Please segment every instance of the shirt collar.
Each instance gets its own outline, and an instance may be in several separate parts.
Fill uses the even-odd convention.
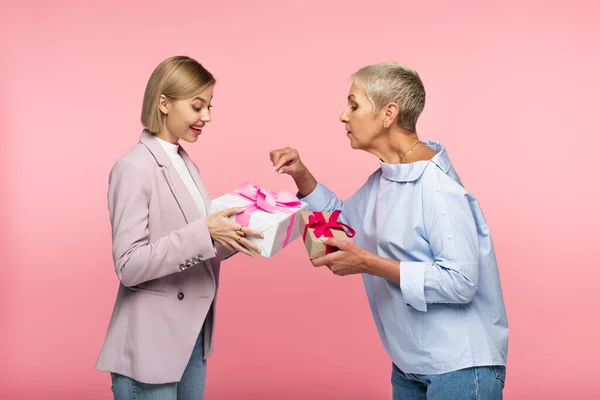
[[[155,136],[156,139],[161,145],[170,158],[175,157],[178,155],[179,145],[168,142]]]
[[[388,180],[399,182],[407,182],[417,180],[428,166],[432,163],[436,165],[446,173],[447,173],[451,166],[451,162],[443,144],[433,141],[423,141],[424,144],[438,153],[430,160],[426,160],[403,164],[388,164],[382,161],[380,163],[383,177]]]

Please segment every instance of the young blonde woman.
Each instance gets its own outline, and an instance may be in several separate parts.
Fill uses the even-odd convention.
[[[488,226],[477,200],[463,187],[444,146],[437,142],[419,140],[416,131],[417,120],[424,107],[425,91],[420,78],[414,70],[396,63],[383,63],[362,68],[354,74],[347,105],[340,118],[345,127],[352,148],[367,151],[379,159],[380,167],[352,197],[345,201],[339,199],[310,173],[294,149],[287,148],[275,150],[270,154],[275,170],[292,176],[304,201],[317,211],[342,210],[342,218],[357,231],[352,244],[331,239],[325,241],[341,250],[312,261],[315,266],[328,266],[335,275],[362,274],[374,319],[382,342],[392,361],[393,400],[463,400],[472,399],[493,400],[502,399],[508,342],[508,327],[495,254]]]
[[[108,202],[112,231],[114,267],[120,283],[105,342],[97,362],[97,368],[111,373],[114,398],[118,400],[131,399],[203,399],[206,374],[206,358],[211,352],[214,327],[215,300],[218,287],[220,262],[237,252],[252,256],[250,249],[260,251],[245,236],[262,237],[260,233],[237,225],[228,218],[242,209],[231,209],[208,215],[210,199],[197,168],[179,143],[196,141],[211,118],[210,111],[215,79],[202,65],[189,57],[177,56],[164,61],[153,71],[145,90],[141,119],[145,128],[134,148],[116,162],[109,176]]]

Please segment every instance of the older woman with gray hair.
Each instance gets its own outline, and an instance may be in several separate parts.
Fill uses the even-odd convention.
[[[339,118],[346,128],[351,147],[371,153],[380,160],[380,166],[354,195],[343,202],[311,174],[295,149],[287,148],[272,151],[270,155],[275,171],[291,175],[303,199],[314,211],[342,210],[341,219],[356,230],[354,243],[329,238],[324,241],[340,250],[311,261],[316,266],[326,266],[336,275],[362,274],[370,305],[381,340],[392,361],[393,399],[478,399],[493,400],[502,398],[508,345],[508,326],[495,253],[488,226],[477,200],[463,186],[443,145],[439,142],[418,140],[416,125],[425,103],[425,89],[417,72],[398,63],[383,63],[365,67],[353,74],[347,106]]]

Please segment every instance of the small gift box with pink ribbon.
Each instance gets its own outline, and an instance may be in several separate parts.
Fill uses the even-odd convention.
[[[264,235],[264,238],[247,238],[261,248],[261,255],[268,258],[273,256],[278,252],[300,236],[298,229],[299,212],[308,208],[308,204],[300,201],[292,192],[274,192],[264,187],[251,185],[246,183],[241,185],[234,191],[212,200],[211,205],[211,213],[235,207],[244,207],[245,211],[230,218],[235,222],[260,232]]]
[[[349,225],[339,222],[340,210],[332,212],[318,212],[302,211],[300,214],[299,232],[302,236],[310,259],[321,257],[339,250],[336,248],[325,244],[322,240],[323,237],[335,238],[339,240],[347,240],[354,237],[355,231]]]

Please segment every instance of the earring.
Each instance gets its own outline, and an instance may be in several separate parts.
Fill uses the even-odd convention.
[[[388,128],[386,123],[383,124],[384,129],[387,129]]]

